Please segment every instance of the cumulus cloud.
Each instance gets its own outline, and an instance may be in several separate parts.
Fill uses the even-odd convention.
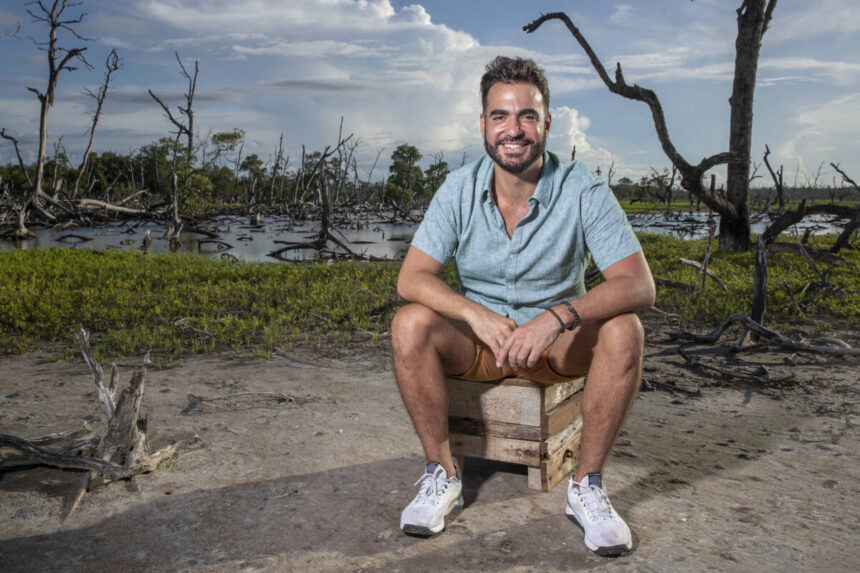
[[[576,158],[586,162],[592,169],[600,165],[608,166],[613,160],[612,154],[604,148],[592,146],[586,136],[586,131],[592,123],[588,117],[580,115],[577,109],[567,106],[558,106],[551,109],[552,123],[548,138],[547,147],[564,159],[569,158],[571,151],[576,148]]]

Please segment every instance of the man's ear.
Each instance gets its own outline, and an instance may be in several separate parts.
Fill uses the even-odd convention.
[[[482,138],[485,138],[485,117],[483,113],[481,113],[479,118],[479,122],[480,130]]]
[[[552,115],[548,112],[547,115],[545,122],[545,131],[548,133],[550,130],[550,128],[552,120]]]

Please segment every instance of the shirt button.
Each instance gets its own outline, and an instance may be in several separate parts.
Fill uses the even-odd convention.
[[[510,256],[509,254],[509,259],[513,260],[515,257],[515,255],[511,254]]]
[[[508,285],[508,289],[512,289],[511,290],[514,288],[513,285]]]

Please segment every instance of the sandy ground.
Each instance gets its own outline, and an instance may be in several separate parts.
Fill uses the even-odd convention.
[[[422,453],[394,384],[385,342],[364,345],[352,359],[320,355],[311,349],[284,351],[268,361],[219,354],[188,358],[175,368],[149,371],[144,401],[153,448],[180,441],[178,456],[156,472],[91,491],[68,519],[61,520],[81,474],[43,468],[0,473],[0,570],[5,571],[575,571],[856,571],[860,558],[857,402],[858,362],[776,352],[740,354],[735,360],[705,353],[700,355],[722,371],[747,372],[766,367],[774,383],[762,385],[722,379],[686,365],[661,327],[649,326],[644,388],[604,473],[609,495],[634,532],[635,550],[614,560],[598,557],[585,549],[579,529],[564,516],[564,485],[546,494],[527,489],[524,468],[469,459],[464,470],[466,507],[440,536],[424,540],[403,536],[398,529],[399,512],[415,493],[412,484],[422,474]],[[0,432],[30,437],[77,427],[86,419],[97,428],[103,417],[89,371],[82,360],[53,361],[47,351],[0,358]],[[119,366],[123,385],[140,359],[129,359]],[[205,398],[239,395],[191,404],[187,394]],[[259,392],[290,394],[294,402]]]

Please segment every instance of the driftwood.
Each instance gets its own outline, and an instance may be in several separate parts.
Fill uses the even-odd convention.
[[[202,245],[207,244],[211,244],[215,245],[217,250],[219,251],[232,249],[233,246],[223,241],[214,239],[206,239],[198,241],[198,250],[201,250]]]
[[[669,331],[669,336],[674,340],[685,340],[698,343],[713,344],[717,342],[730,325],[736,322],[751,331],[756,333],[761,339],[766,339],[768,344],[778,346],[785,349],[800,352],[807,352],[824,354],[836,356],[860,356],[860,348],[845,348],[844,343],[838,347],[812,345],[790,340],[777,332],[767,328],[754,321],[748,316],[742,313],[735,313],[723,321],[717,328],[706,334],[697,334],[684,331]]]
[[[728,291],[727,287],[720,277],[713,271],[709,269],[705,265],[693,260],[680,257],[678,260],[680,263],[691,266],[700,270],[705,273],[710,277],[721,287],[724,292]]]
[[[94,476],[98,475],[103,483],[128,478],[135,475],[152,471],[176,452],[179,444],[172,444],[151,454],[146,434],[146,419],[140,412],[146,369],[150,361],[147,354],[143,367],[134,373],[128,387],[118,393],[116,367],[112,364],[110,381],[105,386],[103,369],[93,356],[87,332],[83,329],[75,336],[85,360],[91,369],[100,400],[107,410],[108,420],[99,433],[93,433],[87,425],[83,430],[72,430],[29,440],[0,433],[0,472],[24,467],[41,465],[72,470],[84,470],[89,472],[82,481],[78,494],[64,517],[73,511]],[[16,454],[8,455],[10,449]]]
[[[134,215],[141,216],[150,214],[146,210],[120,206],[107,203],[106,202],[94,199],[80,199],[75,203],[82,208],[95,208],[127,215]]]

